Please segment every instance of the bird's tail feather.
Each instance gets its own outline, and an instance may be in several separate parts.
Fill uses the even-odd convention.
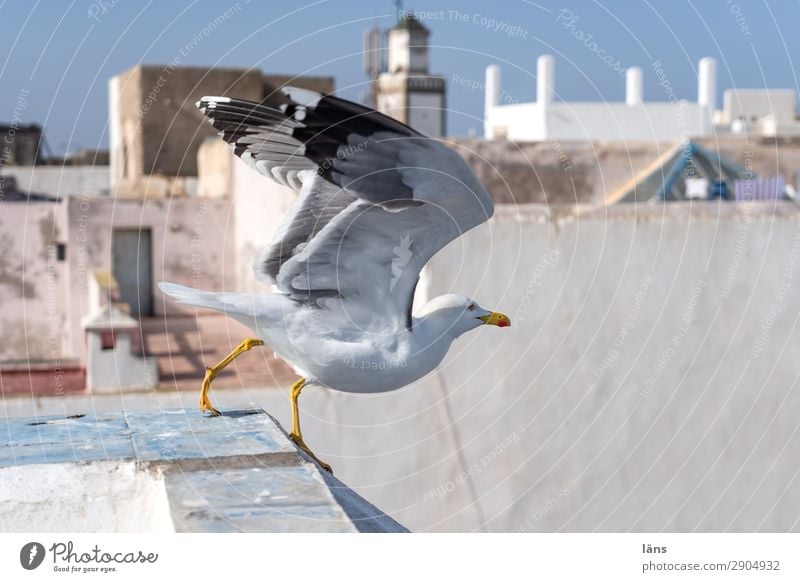
[[[224,311],[228,310],[230,306],[225,302],[223,297],[225,293],[206,291],[167,282],[160,282],[158,285],[162,292],[171,297],[179,303],[212,309],[220,311]]]

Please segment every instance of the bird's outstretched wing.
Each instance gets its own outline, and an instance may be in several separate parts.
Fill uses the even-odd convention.
[[[197,105],[243,161],[270,179],[294,188],[301,194],[271,243],[258,254],[253,266],[258,279],[272,283],[295,300],[327,307],[340,306],[355,325],[368,328],[410,323],[413,295],[420,270],[434,254],[460,235],[487,220],[494,213],[491,198],[465,162],[455,151],[376,111],[333,96],[325,96],[306,90],[286,87],[261,103],[223,97],[204,97]]]

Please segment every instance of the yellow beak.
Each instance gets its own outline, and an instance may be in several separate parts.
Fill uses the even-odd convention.
[[[505,315],[501,313],[497,312],[493,312],[486,316],[477,318],[481,320],[487,325],[493,325],[499,327],[506,327],[511,325],[510,319]]]

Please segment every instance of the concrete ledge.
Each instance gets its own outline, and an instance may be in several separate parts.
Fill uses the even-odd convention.
[[[407,530],[330,475],[323,472],[297,449],[274,419],[262,410],[223,411],[223,416],[211,418],[194,411],[178,409],[154,413],[132,412],[0,420],[0,525],[5,532],[166,531],[197,532],[399,532]]]

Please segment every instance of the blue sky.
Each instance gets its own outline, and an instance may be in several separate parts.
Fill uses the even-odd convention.
[[[48,142],[54,153],[107,146],[107,78],[138,63],[167,63],[180,55],[183,64],[252,67],[271,73],[334,75],[339,95],[356,100],[365,90],[361,54],[363,30],[377,23],[385,28],[395,21],[395,6],[389,1],[301,0],[297,3],[232,1],[156,2],[105,0],[61,2],[0,1],[0,18],[4,31],[0,43],[0,120],[7,121],[19,112],[22,121],[44,123]],[[556,97],[566,100],[623,100],[625,83],[618,71],[633,64],[643,68],[645,100],[666,100],[651,64],[658,60],[679,98],[696,99],[696,62],[706,54],[718,59],[718,101],[726,88],[797,88],[800,42],[793,29],[800,20],[800,2],[753,0],[601,0],[546,1],[406,0],[405,9],[427,12],[425,23],[432,31],[432,71],[448,77],[448,128],[450,135],[465,135],[472,127],[480,133],[483,92],[470,86],[470,81],[482,82],[486,65],[497,62],[502,66],[505,101],[529,101],[535,98],[535,62],[544,51],[556,55]],[[231,14],[212,32],[203,29],[230,8]],[[180,50],[194,41],[194,47],[183,57]]]

